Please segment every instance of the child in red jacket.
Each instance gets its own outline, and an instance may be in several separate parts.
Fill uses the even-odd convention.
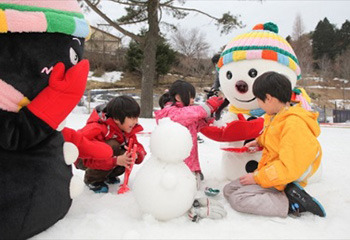
[[[137,146],[137,157],[135,163],[140,164],[143,160],[146,154],[142,145],[138,142],[135,134],[143,130],[142,126],[138,124],[138,119],[140,112],[140,108],[137,102],[131,97],[125,96],[119,96],[113,99],[106,105],[100,105],[95,108],[87,121],[87,125],[77,131],[66,127],[62,132],[66,141],[74,143],[79,148],[79,157],[75,164],[78,169],[85,170],[85,174],[84,181],[91,190],[97,193],[104,193],[108,192],[108,185],[105,183],[120,183],[118,176],[124,173],[125,169],[129,167],[132,161],[131,154],[126,151],[130,138]]]

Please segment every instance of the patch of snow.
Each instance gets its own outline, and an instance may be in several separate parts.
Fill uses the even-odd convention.
[[[115,71],[109,72],[105,72],[101,77],[97,77],[93,76],[93,72],[90,71],[88,76],[88,80],[91,80],[101,82],[114,83],[121,80],[123,73],[124,72]]]

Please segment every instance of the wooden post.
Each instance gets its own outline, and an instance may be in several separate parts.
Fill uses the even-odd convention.
[[[90,115],[90,109],[91,95],[91,90],[88,90],[88,112]]]

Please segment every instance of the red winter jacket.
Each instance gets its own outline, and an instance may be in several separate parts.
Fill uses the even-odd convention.
[[[130,133],[123,132],[116,124],[112,118],[106,118],[104,113],[98,112],[94,109],[89,118],[86,125],[81,129],[77,131],[69,128],[64,128],[62,132],[65,139],[65,141],[74,143],[79,148],[79,158],[82,159],[85,166],[92,169],[109,170],[115,167],[115,160],[113,157],[113,149],[104,142],[113,138],[121,144],[127,144],[132,137],[134,143],[137,144],[137,154],[138,156],[135,162],[137,164],[141,163],[146,155],[146,153],[142,145],[138,142],[135,134],[143,130],[142,126],[137,123]]]

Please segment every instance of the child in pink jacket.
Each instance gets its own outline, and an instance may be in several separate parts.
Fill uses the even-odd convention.
[[[198,156],[198,151],[197,134],[201,128],[208,125],[208,119],[218,108],[224,101],[222,98],[214,96],[208,99],[204,105],[193,105],[196,92],[193,85],[183,80],[176,80],[171,86],[168,92],[162,95],[159,100],[159,104],[162,109],[155,112],[155,117],[158,124],[158,120],[163,118],[168,117],[173,121],[178,123],[188,128],[192,137],[193,146],[189,157],[185,159],[185,163],[196,176],[198,182],[204,179],[201,169]]]

